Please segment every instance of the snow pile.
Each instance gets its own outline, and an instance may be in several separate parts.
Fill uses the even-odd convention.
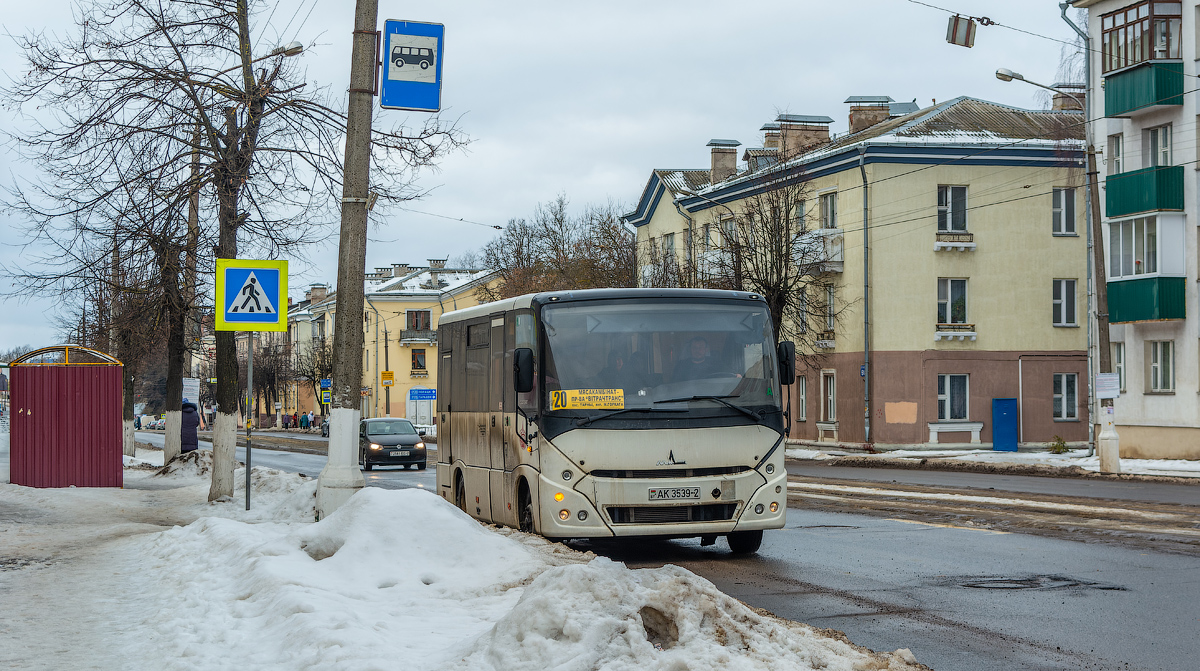
[[[141,458],[125,455],[123,455],[123,466],[125,469],[142,470],[153,470],[157,471],[161,465]]]
[[[678,566],[633,570],[603,557],[584,565],[569,565],[545,571],[527,588],[517,606],[443,669],[537,670],[555,668],[625,670],[662,669],[814,669],[845,670],[910,668],[911,652],[903,650],[890,655],[873,653],[833,638],[822,636],[807,626],[779,621],[759,614],[718,590],[712,583]]]

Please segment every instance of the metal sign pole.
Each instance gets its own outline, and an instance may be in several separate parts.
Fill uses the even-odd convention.
[[[253,387],[253,361],[255,332],[250,331],[248,341],[248,374],[247,389],[248,393],[246,435],[245,484],[245,509],[249,512],[251,503],[251,465],[252,443],[252,427],[257,408],[253,408],[255,397]]]

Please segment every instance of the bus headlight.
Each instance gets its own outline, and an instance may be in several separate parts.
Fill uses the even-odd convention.
[[[767,464],[765,468],[767,474],[773,474],[775,470],[774,464]]]
[[[777,502],[772,502],[769,507],[770,512],[774,513],[778,511],[779,506]]]
[[[560,520],[565,521],[570,518],[570,514],[569,510],[563,509],[559,513]]]
[[[383,449],[381,445],[375,443],[371,443],[368,447],[372,450],[378,450]]]
[[[562,479],[565,481],[570,481],[572,478],[572,472],[569,470],[564,470],[561,475]]]
[[[764,508],[763,504],[757,504],[754,509],[755,514],[761,514],[764,512]]]
[[[588,518],[588,514],[586,510],[580,510],[577,514],[577,519],[580,521],[584,521]]]

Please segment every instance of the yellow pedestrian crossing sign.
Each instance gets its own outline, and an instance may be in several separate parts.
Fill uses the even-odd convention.
[[[279,260],[217,259],[215,285],[216,300],[215,329],[221,331],[287,331],[287,277],[288,261]]]

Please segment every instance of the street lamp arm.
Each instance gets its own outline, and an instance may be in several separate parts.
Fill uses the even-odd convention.
[[[691,191],[687,190],[681,190],[678,192],[684,195],[698,198],[715,205],[722,207],[729,212],[730,216],[736,218],[736,215],[728,205]]]

